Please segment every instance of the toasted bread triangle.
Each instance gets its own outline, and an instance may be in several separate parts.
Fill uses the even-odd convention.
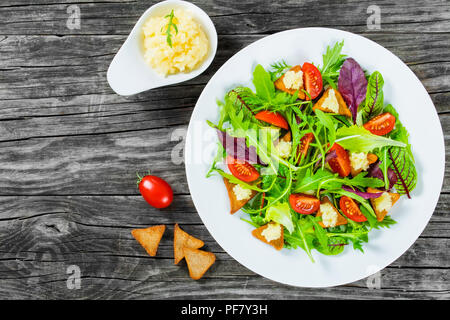
[[[200,248],[204,245],[203,241],[192,236],[187,233],[180,228],[177,223],[174,228],[174,263],[177,264],[184,258],[184,247],[196,249]]]
[[[288,89],[285,85],[283,80],[285,75],[284,74],[274,82],[274,85],[277,89],[287,93],[291,95],[294,95],[297,90],[293,89]],[[305,88],[304,87],[303,85],[298,91],[298,98],[302,100],[306,99],[306,94],[301,90]],[[302,70],[301,66],[299,65],[295,65],[297,66],[293,66],[290,70],[287,71],[292,71],[297,72]]]
[[[143,229],[133,229],[131,232],[132,236],[141,244],[150,256],[155,256],[161,239],[165,230],[165,225],[158,225],[147,228]]]
[[[367,158],[369,165],[370,165],[374,163],[378,160],[378,158],[375,154],[369,153],[367,154]],[[351,165],[351,173],[352,177],[354,177],[358,175],[362,170],[362,169],[355,170]]]
[[[217,257],[212,253],[197,249],[190,248],[184,247],[184,253],[190,276],[192,279],[196,280],[200,279],[209,268],[213,265]]]
[[[345,102],[342,96],[339,92],[339,91],[332,88],[328,88],[323,94],[313,107],[313,112],[314,110],[318,109],[324,112],[334,112],[322,106],[325,100],[328,96],[330,92],[330,90],[334,90],[339,106],[339,110],[338,114],[343,115],[348,117],[352,117],[351,111],[350,111]]]
[[[277,250],[281,250],[283,248],[284,244],[284,230],[283,225],[271,222],[258,228],[252,231],[252,235],[263,242],[268,244],[272,246]],[[279,227],[280,229],[280,237],[276,239],[268,241],[263,233],[265,229],[266,229],[270,226],[268,225],[274,225]]]
[[[339,212],[335,207],[328,197],[325,196],[322,200],[321,202],[322,204],[327,203],[328,203],[332,206],[334,210],[337,214],[337,219],[336,226],[348,224],[348,222],[346,218],[342,215]],[[318,214],[317,212],[316,217],[320,217],[324,214],[322,213],[319,208]],[[324,228],[327,228],[323,223],[322,221],[319,221],[318,224]]]
[[[282,138],[281,140],[287,142],[291,142],[292,138],[292,136],[291,131],[288,131]]]
[[[227,190],[230,202],[230,214],[233,214],[243,207],[246,203],[252,199],[257,193],[255,190],[251,190],[251,195],[249,199],[247,199],[237,200],[236,196],[233,190],[234,186],[236,186],[236,184],[229,182],[229,180],[225,178],[223,178],[224,183]]]
[[[388,213],[388,211],[386,210],[380,210],[377,207],[375,199],[371,198],[370,201],[373,208],[377,217],[377,220],[381,222]],[[401,194],[389,192],[388,193],[391,199],[393,206],[399,199]],[[386,191],[384,191],[373,188],[368,187],[366,192],[373,193],[381,193]]]

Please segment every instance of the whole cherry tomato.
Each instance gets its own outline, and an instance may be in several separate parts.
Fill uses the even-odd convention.
[[[152,206],[156,208],[163,208],[167,207],[172,203],[173,197],[173,191],[170,185],[164,180],[156,176],[151,175],[147,175],[142,178],[141,179],[138,174],[139,179],[138,184],[139,190],[144,199]]]

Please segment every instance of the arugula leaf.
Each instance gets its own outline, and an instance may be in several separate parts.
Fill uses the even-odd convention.
[[[314,231],[317,238],[320,244],[320,246],[324,248],[325,249],[327,249],[328,243],[328,237],[326,232],[322,227],[316,220],[316,218],[310,215],[309,215],[306,217],[310,220],[314,227]]]
[[[405,143],[381,136],[378,136],[371,133],[363,127],[354,125],[350,127],[342,127],[338,129],[336,134],[337,138],[335,142],[342,146],[343,148],[348,150],[352,152],[369,152],[375,149],[380,148],[385,146],[389,146],[406,147]]]
[[[253,227],[258,228],[261,226],[261,225],[254,221],[253,220],[253,216],[251,216],[252,220],[252,221],[242,218],[241,219],[241,220],[246,222],[253,226]]]
[[[310,169],[308,169],[305,175],[302,180],[297,181],[296,185],[293,190],[293,193],[299,193],[312,190],[317,190],[321,182],[337,177],[329,171],[324,169],[318,169],[313,175]]]
[[[336,138],[336,129],[334,124],[333,117],[329,115],[318,109],[316,109],[315,112],[316,115],[319,120],[328,131],[328,144],[333,145]]]
[[[300,242],[299,246],[304,249],[310,259],[313,263],[315,262],[312,256],[311,251],[311,247],[313,247],[313,240],[311,236],[311,235],[306,234],[306,231],[311,228],[311,226],[310,222],[306,219],[302,217],[301,217],[297,220],[296,227],[296,233],[297,237],[301,239],[301,244]]]
[[[253,83],[256,90],[256,94],[258,97],[267,101],[271,101],[275,93],[275,88],[270,75],[262,66],[258,64],[255,68],[253,75]]]
[[[341,189],[344,185],[348,186],[364,188],[367,187],[375,187],[373,188],[384,186],[384,182],[377,178],[367,177],[366,178],[367,172],[362,172],[352,179],[338,177],[337,174],[332,178],[321,181],[318,186],[317,193],[318,197],[320,189],[331,190],[337,190]]]
[[[271,68],[269,72],[271,77],[271,79],[273,82],[275,81],[283,75],[286,71],[292,67],[293,66],[288,65],[284,60],[280,60],[282,61],[276,62],[270,65]]]
[[[389,227],[397,223],[395,220],[394,220],[389,216],[385,216],[383,220],[381,221],[377,221],[376,225],[374,227],[375,229],[384,228],[391,228]]]
[[[226,111],[224,102],[217,100],[216,102],[219,108],[219,113],[220,115],[218,124],[217,124],[217,128],[221,130],[223,129],[223,125],[228,121],[229,121],[228,115]],[[207,120],[207,122],[210,126],[215,127],[216,127],[215,125],[210,125],[212,124],[211,122]]]
[[[377,178],[370,177],[366,177],[367,172],[362,172],[352,179],[339,177],[338,174],[334,174],[329,171],[325,169],[320,168],[313,175],[309,169],[303,178],[297,182],[292,192],[295,193],[301,193],[306,191],[317,190],[318,193],[321,189],[330,190],[341,190],[342,186],[344,185],[363,188],[368,187],[381,187],[384,185],[383,181]]]
[[[339,74],[339,71],[341,67],[345,60],[346,55],[341,53],[342,49],[344,45],[344,41],[336,42],[333,47],[327,46],[326,52],[322,55],[323,59],[323,67],[318,66],[322,76],[322,79],[335,89],[338,87],[336,85]]]
[[[359,250],[364,253],[362,246],[363,243],[368,242],[368,234],[369,230],[367,229],[365,225],[354,222],[350,220],[349,221],[350,229],[349,231],[344,233],[345,232],[328,233],[327,235],[330,237],[336,237],[343,238],[347,239],[352,242],[354,250]]]
[[[267,133],[259,130],[258,126],[252,121],[254,119],[246,118],[242,109],[237,112],[232,102],[226,96],[225,103],[225,107],[227,111],[233,130],[232,131],[233,136],[238,137],[245,137],[248,144],[248,148],[252,146],[256,148],[256,151],[259,157],[264,163],[269,165],[271,169],[275,172],[277,171],[272,159],[271,155],[271,151],[273,147],[273,143],[267,143],[271,139],[267,137]],[[259,137],[260,132],[263,136]],[[264,146],[260,143],[265,142]]]
[[[380,114],[383,109],[384,103],[384,95],[382,90],[384,83],[383,77],[380,72],[376,71],[370,75],[368,82],[365,103],[364,107],[360,110],[362,117],[362,121],[366,122],[376,115]]]
[[[205,178],[209,178],[216,167],[216,164],[221,161],[226,157],[226,153],[224,148],[220,142],[218,142],[218,148],[217,152],[210,169],[207,173]]]
[[[383,186],[383,182],[376,178],[372,177],[367,177],[368,172],[361,172],[355,177],[351,179],[346,178],[342,179],[346,181],[344,184],[352,186],[361,187],[365,188],[366,187],[371,187],[375,188]]]
[[[378,221],[376,217],[377,216],[374,216],[369,212],[365,206],[361,206],[360,209],[362,214],[366,217],[369,224],[371,228],[373,228],[377,225]]]

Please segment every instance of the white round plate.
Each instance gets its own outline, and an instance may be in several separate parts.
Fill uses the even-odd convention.
[[[371,40],[348,32],[325,28],[304,28],[289,30],[271,35],[257,41],[238,52],[220,68],[205,87],[192,114],[186,140],[185,159],[187,179],[193,202],[204,224],[221,247],[236,260],[249,269],[269,279],[289,285],[305,287],[329,287],[353,282],[372,275],[390,264],[403,254],[417,239],[429,221],[438,200],[444,176],[445,154],[443,133],[435,107],[422,84],[410,69],[397,57],[389,51]],[[217,139],[215,131],[206,125],[206,119],[216,123],[220,114],[215,99],[223,99],[226,92],[238,85],[252,86],[251,81],[253,68],[258,64],[268,67],[272,63],[283,59],[290,65],[302,64],[307,61],[318,65],[322,64],[322,55],[328,46],[344,39],[343,53],[355,59],[368,72],[380,71],[385,81],[384,88],[385,103],[391,103],[397,110],[403,123],[409,131],[418,174],[418,183],[409,200],[404,195],[389,213],[398,222],[389,229],[374,230],[369,233],[369,242],[363,245],[365,253],[353,250],[351,245],[347,246],[342,254],[335,256],[325,256],[313,249],[314,264],[302,249],[277,251],[252,236],[252,226],[239,218],[248,216],[241,211],[233,215],[229,214],[229,200],[221,176],[205,177],[217,148]]]

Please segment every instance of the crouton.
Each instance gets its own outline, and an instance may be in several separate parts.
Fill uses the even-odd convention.
[[[327,196],[323,197],[321,201],[321,205],[329,204],[334,212],[336,213],[336,222],[334,226],[344,225],[348,223],[347,219],[342,215],[340,213],[329,199]],[[320,217],[323,216],[324,212],[320,210],[320,207],[318,213],[317,211],[316,217]],[[323,221],[319,221],[318,224],[324,228],[328,228],[329,226],[324,224]]]
[[[281,250],[284,245],[284,230],[283,225],[274,222],[270,222],[270,223],[253,230],[252,235],[258,239],[272,246],[277,250]]]
[[[279,78],[274,82],[274,84],[277,89],[287,93],[291,95],[294,95],[297,90],[298,90],[298,98],[302,100],[306,99],[306,94],[301,90],[304,89],[304,84],[298,89],[297,89],[287,88],[284,82],[285,73]],[[296,65],[289,70],[287,71],[292,71],[297,72],[302,71],[302,69],[300,65]]]
[[[189,271],[190,277],[195,280],[199,280],[214,263],[216,259],[216,257],[213,253],[191,248],[184,247],[184,254]]]
[[[132,236],[138,241],[147,252],[151,256],[155,256],[161,239],[165,230],[165,225],[158,225],[147,228],[143,229],[133,229],[131,232]]]
[[[254,190],[250,190],[251,192],[249,198],[245,199],[238,200],[235,193],[233,189],[237,185],[233,183],[231,183],[228,179],[224,178],[223,178],[228,194],[230,202],[230,214],[233,214],[239,210],[258,193]]]
[[[320,111],[331,113],[335,113],[349,117],[353,117],[351,112],[347,106],[342,96],[339,92],[339,91],[334,89],[330,87],[331,88],[327,89],[321,97],[316,103],[313,107],[313,112],[317,109],[322,110]],[[330,91],[334,91],[334,94],[338,103],[338,110],[333,110],[328,107],[330,106],[324,106],[325,101],[332,92]]]
[[[382,193],[382,195],[378,198],[374,198],[370,199],[371,204],[374,210],[377,217],[377,220],[381,222],[395,203],[397,202],[400,197],[400,195],[401,194],[384,191],[369,187],[368,189],[367,187],[367,192],[372,193]],[[384,194],[386,194],[390,197],[390,201],[385,199],[386,195]],[[391,202],[386,205],[390,208],[386,208],[385,201]]]
[[[174,230],[174,263],[177,264],[184,258],[184,248],[189,248],[196,249],[200,248],[204,245],[203,241],[192,236],[187,233],[180,228],[178,224],[176,224]]]

